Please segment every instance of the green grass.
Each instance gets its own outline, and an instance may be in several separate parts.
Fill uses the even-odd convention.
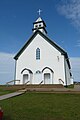
[[[9,99],[1,101],[0,102],[0,106],[3,108],[4,112],[4,120],[80,120],[80,94],[61,94],[45,93],[24,93],[26,94]]]
[[[0,96],[3,95],[14,92],[15,91],[8,90],[4,90],[0,89]]]
[[[14,92],[16,90],[9,90],[5,89],[8,88],[4,85],[0,86],[0,96],[3,95]]]
[[[74,88],[74,84],[67,86],[67,88]]]

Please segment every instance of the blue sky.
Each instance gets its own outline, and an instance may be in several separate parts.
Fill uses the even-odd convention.
[[[74,78],[74,80],[79,81],[80,79],[80,0],[36,0],[0,0],[0,84],[4,84],[8,81],[14,79],[14,62],[13,58],[14,56],[29,38],[32,34],[33,23],[39,16],[37,12],[39,8],[40,9],[42,10],[41,16],[45,22],[47,26],[47,28],[48,36],[58,44],[66,50],[68,54],[71,61],[72,70]]]

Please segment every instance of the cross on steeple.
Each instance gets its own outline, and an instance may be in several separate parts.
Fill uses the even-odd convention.
[[[40,15],[42,11],[42,10],[39,9],[37,12],[39,13],[39,17]]]

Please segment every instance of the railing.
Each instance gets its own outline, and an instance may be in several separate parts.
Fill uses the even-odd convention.
[[[40,86],[43,82],[43,79],[39,84]]]
[[[7,81],[6,85],[10,85],[8,84],[14,82],[15,84],[16,81],[20,82],[20,80],[12,80],[8,82]]]
[[[26,81],[28,82],[24,83],[25,85],[29,83],[31,81]]]
[[[61,81],[64,85],[64,81],[61,79],[58,80]]]

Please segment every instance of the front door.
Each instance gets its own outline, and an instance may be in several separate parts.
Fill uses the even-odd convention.
[[[29,75],[28,74],[24,74],[23,77],[23,84],[27,83],[28,81]]]
[[[44,76],[44,83],[46,84],[50,84],[50,73],[45,73]]]

